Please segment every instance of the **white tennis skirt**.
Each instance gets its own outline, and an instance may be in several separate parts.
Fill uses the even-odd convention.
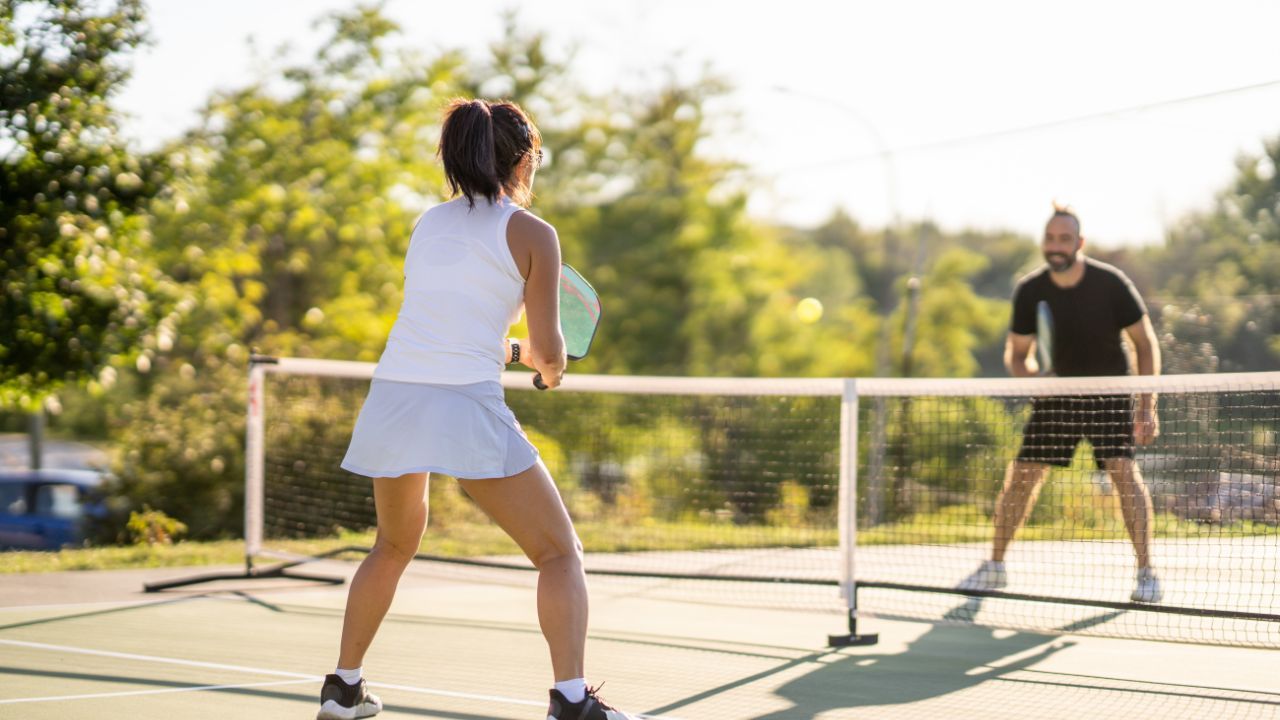
[[[507,406],[500,383],[492,381],[461,385],[413,383],[374,379],[356,422],[349,448],[340,467],[357,474],[372,477],[397,477],[408,473],[431,472],[467,479],[508,477],[527,470],[537,461],[538,453]]]

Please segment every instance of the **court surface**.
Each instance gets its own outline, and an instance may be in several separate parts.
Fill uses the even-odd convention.
[[[749,590],[694,592],[679,601],[665,580],[593,579],[588,681],[607,683],[601,695],[626,710],[671,719],[896,718],[1280,718],[1280,655],[1277,651],[1018,632],[876,619],[865,620],[863,630],[880,633],[879,645],[832,651],[825,647],[826,634],[843,630],[843,617],[823,612],[753,607]],[[141,582],[206,572],[207,569],[0,575],[0,718],[314,718],[320,677],[333,668],[346,588],[279,579],[224,582],[149,595],[141,593]],[[415,563],[407,572],[395,604],[365,663],[366,675],[385,700],[384,718],[543,719],[551,671],[536,619],[533,575]],[[355,562],[334,561],[311,565],[307,571],[350,576]]]

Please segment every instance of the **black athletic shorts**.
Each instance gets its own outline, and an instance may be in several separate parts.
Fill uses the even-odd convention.
[[[1135,454],[1134,427],[1134,398],[1129,395],[1045,397],[1032,399],[1032,414],[1023,430],[1022,445],[1017,460],[1065,467],[1070,465],[1077,446],[1081,440],[1088,440],[1091,444],[1096,465],[1100,470],[1105,469],[1104,461],[1113,458],[1133,458]]]

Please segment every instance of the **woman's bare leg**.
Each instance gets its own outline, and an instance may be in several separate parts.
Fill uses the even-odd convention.
[[[338,668],[353,669],[361,666],[365,655],[392,601],[401,575],[418,550],[426,525],[428,512],[427,489],[428,473],[414,473],[394,478],[375,478],[373,482],[378,527],[374,547],[361,564],[351,582],[345,614],[338,664]]]
[[[464,490],[522,549],[539,571],[537,598],[539,622],[550,651],[554,675],[557,682],[584,677],[584,658],[588,613],[588,599],[582,561],[582,548],[562,500],[544,464],[539,460],[533,467],[519,474],[506,478],[460,481]]]

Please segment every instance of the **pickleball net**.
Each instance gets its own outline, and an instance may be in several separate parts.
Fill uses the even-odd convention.
[[[556,479],[584,543],[588,573],[624,577],[646,596],[705,602],[784,607],[1013,629],[1262,647],[1280,646],[1280,497],[1277,493],[1280,373],[1058,379],[739,379],[570,375],[558,391],[537,392],[526,373],[504,374],[507,399]],[[316,540],[315,548],[369,546],[375,521],[369,480],[338,469],[374,366],[336,361],[260,358],[251,371],[245,542],[249,556],[298,560],[297,540]],[[1132,601],[1137,561],[1121,504],[1134,483],[1098,470],[1084,442],[1066,467],[1052,470],[1006,558],[1008,585],[993,590],[965,587],[965,579],[991,554],[996,501],[1034,403],[1072,398],[1072,412],[1089,415],[1099,396],[1124,397],[1157,392],[1163,432],[1153,444],[1137,447],[1133,461],[1152,502],[1150,555],[1164,592],[1158,604]],[[528,569],[515,546],[468,501],[455,483],[432,479],[430,520],[421,558],[493,569]]]

